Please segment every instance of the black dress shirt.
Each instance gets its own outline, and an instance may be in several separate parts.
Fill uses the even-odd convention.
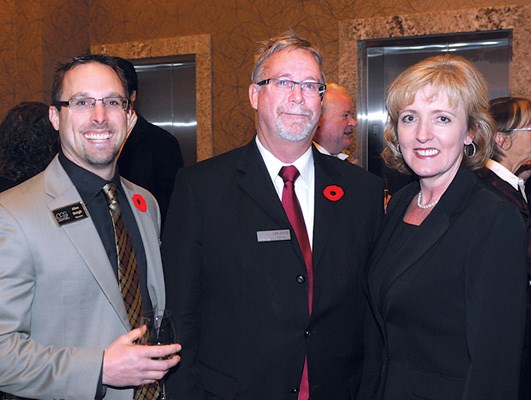
[[[116,277],[118,266],[116,244],[112,219],[105,195],[102,190],[107,181],[102,178],[70,161],[61,151],[59,155],[59,161],[72,181],[78,191],[90,217],[93,221],[109,258]],[[145,311],[150,310],[152,306],[147,287],[147,262],[142,239],[132,210],[121,185],[118,169],[111,181],[116,184],[122,217],[126,228],[131,238],[136,257],[143,308]]]

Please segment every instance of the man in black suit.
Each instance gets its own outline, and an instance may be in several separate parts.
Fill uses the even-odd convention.
[[[161,227],[163,227],[167,210],[171,196],[177,171],[183,166],[183,160],[178,140],[169,132],[149,122],[133,110],[127,139],[124,144],[119,155],[118,164],[120,175],[150,191],[158,201],[161,214]],[[134,67],[132,63],[120,57],[113,57],[124,72],[129,90],[132,108],[138,94],[138,78]]]
[[[379,179],[358,167],[318,152],[311,144],[320,115],[322,96],[325,88],[321,54],[305,40],[292,33],[264,42],[253,71],[249,92],[251,107],[256,110],[257,133],[250,144],[178,172],[162,243],[167,289],[167,307],[174,309],[178,341],[183,344],[182,364],[167,381],[168,392],[175,397],[188,400],[205,399],[269,400],[276,399],[349,400],[355,396],[359,382],[362,353],[362,306],[361,277],[383,213],[383,187]],[[294,185],[306,229],[295,229],[283,207],[284,180],[278,175],[283,166],[295,166],[300,174]]]

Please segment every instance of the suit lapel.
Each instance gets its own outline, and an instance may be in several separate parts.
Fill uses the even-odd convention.
[[[159,234],[153,221],[161,218],[151,215],[154,211],[154,205],[147,204],[144,212],[132,202],[133,195],[137,194],[132,183],[122,178],[121,180],[123,188],[136,221],[144,245],[144,249],[146,256],[147,280],[147,286],[153,308],[163,309],[165,306],[165,295],[162,268],[162,264],[159,249],[160,245]]]
[[[288,219],[274,186],[264,161],[256,145],[255,140],[252,140],[247,146],[243,148],[241,156],[238,162],[237,167],[241,174],[238,184],[243,191],[282,229],[290,229],[291,233],[291,241],[294,251],[304,265],[304,259],[293,229]]]
[[[336,225],[336,221],[338,217],[338,203],[328,200],[323,193],[326,187],[330,185],[340,185],[340,173],[329,161],[327,156],[321,154],[314,147],[313,152],[315,171],[315,197],[314,218],[313,241],[313,267],[315,271],[318,268],[320,259],[325,249],[332,227]]]
[[[243,149],[237,168],[242,173],[238,182],[239,186],[267,215],[280,225],[286,227],[290,227],[289,221],[285,213],[280,200],[277,194],[266,167],[257,147],[254,140]]]
[[[396,264],[392,266],[385,265],[377,263],[392,237],[393,230],[403,217],[406,209],[414,195],[418,192],[418,184],[414,183],[407,186],[400,194],[386,218],[383,233],[375,250],[375,256],[372,265],[377,265],[377,269],[371,271],[370,274],[391,274],[385,281],[389,283],[376,293],[371,293],[372,300],[379,304],[380,296],[386,293],[401,276],[416,264],[418,260],[434,246],[449,228],[454,215],[460,213],[463,209],[469,196],[476,179],[472,173],[462,166],[451,184],[440,200],[438,204],[424,221],[428,229],[425,230],[426,234],[419,238],[408,254]]]
[[[100,238],[92,220],[90,217],[65,225],[61,227],[79,253],[104,294],[115,309],[125,327],[129,330],[129,324],[123,300],[119,290],[114,272]],[[81,202],[81,197],[56,157],[44,173],[45,187],[46,192],[51,198],[48,204],[50,211],[72,204]]]

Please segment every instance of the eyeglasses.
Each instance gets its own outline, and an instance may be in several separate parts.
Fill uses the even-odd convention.
[[[99,99],[88,97],[74,97],[66,101],[59,101],[53,104],[59,107],[63,106],[68,107],[73,111],[89,111],[95,108],[96,102],[101,101],[104,108],[110,111],[123,111],[128,109],[129,105],[129,100],[126,98],[118,96],[112,97],[107,97]]]
[[[286,93],[290,92],[294,89],[295,85],[299,85],[304,95],[310,97],[314,97],[323,96],[326,89],[326,85],[322,83],[318,82],[313,82],[309,81],[299,82],[282,78],[270,78],[256,83],[260,86],[269,85],[273,88],[272,89],[280,93]]]
[[[525,127],[521,128],[516,128],[511,131],[531,131],[531,127]]]

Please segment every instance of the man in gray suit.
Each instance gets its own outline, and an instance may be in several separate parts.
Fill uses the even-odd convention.
[[[131,399],[139,393],[134,387],[155,382],[179,362],[179,345],[143,346],[136,344],[146,327],[131,326],[128,310],[119,287],[117,268],[122,268],[122,247],[116,244],[113,222],[102,187],[110,183],[115,183],[123,221],[136,257],[136,296],[144,310],[154,307],[165,308],[165,295],[159,247],[159,231],[160,213],[155,199],[145,190],[119,177],[116,165],[117,153],[125,137],[130,114],[126,82],[121,71],[110,57],[99,55],[87,55],[71,59],[57,69],[52,90],[52,105],[49,112],[51,122],[60,134],[61,150],[44,171],[20,185],[0,195],[0,390],[18,396],[41,399]]]

